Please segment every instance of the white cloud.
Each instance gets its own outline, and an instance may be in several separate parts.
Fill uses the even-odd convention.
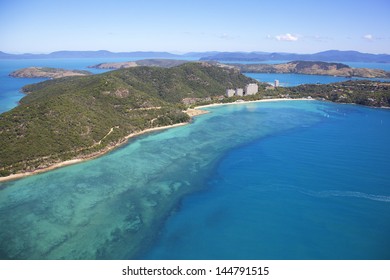
[[[374,40],[374,38],[372,34],[367,34],[363,36],[364,39],[370,41]]]
[[[279,41],[296,41],[298,40],[298,36],[295,36],[289,33],[285,33],[287,34],[278,35],[274,37]]]

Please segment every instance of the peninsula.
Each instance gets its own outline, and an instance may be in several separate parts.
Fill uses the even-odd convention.
[[[293,61],[288,63],[276,64],[228,64],[238,68],[241,72],[246,73],[289,73],[298,74],[321,75],[336,76],[351,77],[374,78],[383,78],[390,79],[390,72],[378,69],[360,68],[353,68],[345,64],[339,63],[331,63],[319,61]]]
[[[87,68],[106,69],[118,69],[135,67],[140,66],[144,66],[159,67],[168,68],[177,66],[190,62],[185,60],[167,59],[145,59],[143,60],[132,61],[124,62],[120,62],[102,63],[95,65],[90,66]]]
[[[249,83],[256,83],[256,81],[243,75],[236,70],[217,67],[206,63],[188,63],[173,68],[139,67],[111,71],[103,74],[52,80],[26,86],[22,89],[27,95],[21,100],[19,106],[0,115],[0,142],[3,146],[0,150],[0,176],[7,176],[12,174],[28,172],[45,169],[65,161],[95,157],[126,141],[128,137],[146,130],[173,125],[190,121],[190,116],[184,112],[187,108],[182,102],[185,97],[210,98],[210,102],[214,102],[224,94],[226,88],[243,87]]]
[[[342,63],[333,63],[318,61],[292,61],[287,63],[277,64],[244,64],[238,63],[230,64],[222,63],[215,61],[208,61],[208,63],[222,67],[229,68],[235,68],[243,73],[272,73],[295,74],[321,75],[332,76],[352,77],[373,78],[379,78],[390,79],[390,72],[379,69],[359,68],[354,68]],[[163,59],[147,59],[135,61],[121,62],[103,63],[91,66],[88,68],[107,69],[118,69],[142,66],[148,66],[168,68],[178,66],[190,62],[185,60]]]
[[[10,76],[18,78],[49,78],[53,79],[58,78],[74,76],[82,76],[91,75],[92,73],[88,71],[76,70],[70,70],[58,68],[42,67],[27,67],[29,68],[25,68],[17,70],[11,73],[10,72]]]
[[[205,62],[183,64],[169,68],[140,66],[112,71],[97,75],[70,77],[63,79],[55,79],[26,86],[22,89],[27,95],[21,100],[19,106],[0,115],[0,141],[2,145],[0,152],[0,177],[7,179],[16,178],[9,175],[17,174],[26,175],[60,166],[63,162],[72,163],[98,156],[127,141],[129,137],[158,128],[187,123],[191,120],[191,116],[202,112],[187,109],[202,105],[280,98],[288,99],[305,98],[380,107],[390,107],[390,83],[371,81],[352,81],[322,85],[304,85],[288,88],[279,87],[270,89],[267,84],[260,83],[240,73],[237,68],[212,64]],[[246,88],[250,84],[256,84],[257,93],[225,97],[226,90]]]

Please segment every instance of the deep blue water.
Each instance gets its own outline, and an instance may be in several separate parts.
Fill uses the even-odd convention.
[[[213,174],[207,181],[207,190],[184,199],[178,212],[168,220],[155,246],[143,257],[153,259],[390,259],[390,148],[388,144],[390,139],[390,111],[371,109],[350,105],[327,104],[321,109],[325,117],[310,124],[305,123],[267,137],[258,139],[230,150],[224,155],[215,168]],[[279,110],[278,105],[272,106],[262,104],[253,109],[250,114],[265,112],[277,118],[284,114],[299,118],[311,118],[311,114],[295,112],[292,108]]]
[[[390,253],[390,135],[390,110],[313,101],[290,101],[262,103],[240,104],[208,108],[212,113],[198,117],[189,125],[139,137],[117,150],[97,159],[19,180],[0,184],[0,259],[123,259],[130,258],[163,259],[390,259]],[[102,60],[58,61],[27,61],[0,61],[0,108],[4,111],[12,108],[22,95],[17,91],[21,86],[36,80],[9,78],[8,73],[18,68],[30,66],[47,66],[81,69]]]
[[[136,60],[147,59],[140,57],[129,57],[127,58],[96,58],[74,59],[8,59],[0,60],[0,113],[7,111],[17,106],[19,100],[24,96],[20,91],[23,86],[45,80],[46,79],[35,79],[13,78],[9,76],[10,73],[21,68],[37,66],[38,67],[46,67],[63,68],[73,70],[86,70],[96,74],[105,72],[109,70],[88,68],[90,66],[106,62],[134,61]],[[195,59],[191,57],[186,57],[182,59],[193,60]]]
[[[70,69],[86,70],[96,74],[105,72],[109,70],[87,68],[89,66],[105,62],[132,61],[144,58],[130,58],[107,58],[73,59],[36,59],[14,60],[0,60],[0,113],[7,111],[17,106],[18,102],[24,95],[19,91],[23,86],[32,83],[42,81],[45,79],[27,79],[13,78],[8,76],[11,72],[21,68],[34,66],[49,67],[54,67]],[[349,78],[340,77],[313,75],[287,74],[248,73],[244,74],[262,82],[273,83],[276,79],[280,81],[280,86],[294,86],[306,83],[329,83],[345,81]],[[378,63],[352,63],[346,63],[354,67],[361,67],[382,69],[390,71],[390,64]],[[287,62],[288,61],[264,61],[260,63],[269,63],[271,64]],[[247,62],[237,61],[229,63],[249,63]],[[187,60],[195,60],[191,57],[186,57]]]
[[[115,151],[97,159],[19,180],[0,184],[0,258],[33,259],[124,259],[128,258],[155,259],[390,259],[390,161],[390,110],[313,101],[286,101],[282,102],[239,104],[210,108],[211,113],[197,118],[192,124],[141,137]]]

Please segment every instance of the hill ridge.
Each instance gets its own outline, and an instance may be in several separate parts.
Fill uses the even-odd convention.
[[[153,128],[188,122],[191,118],[183,111],[187,108],[181,101],[187,97],[205,98],[217,98],[224,95],[226,88],[233,87],[242,87],[253,80],[232,69],[225,69],[205,63],[189,63],[168,69],[142,66],[134,68],[116,70],[101,74],[81,77],[70,77],[55,79],[26,86],[22,89],[27,95],[21,100],[19,106],[0,115],[0,141],[2,145],[0,152],[0,174],[4,176],[10,174],[31,171],[48,167],[63,161],[92,156],[105,152],[107,148],[123,143],[128,135]]]

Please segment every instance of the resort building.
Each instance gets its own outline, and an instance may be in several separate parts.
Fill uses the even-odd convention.
[[[245,86],[245,95],[253,95],[257,94],[258,90],[258,85],[254,83],[251,83]]]
[[[233,89],[227,89],[226,92],[226,97],[231,97],[235,95],[235,90]]]
[[[243,96],[244,94],[244,92],[242,88],[236,88],[235,95],[238,96]]]
[[[245,90],[242,88],[230,89],[226,89],[225,97],[241,96],[254,95],[258,93],[258,85],[255,83],[250,83],[245,86]]]

